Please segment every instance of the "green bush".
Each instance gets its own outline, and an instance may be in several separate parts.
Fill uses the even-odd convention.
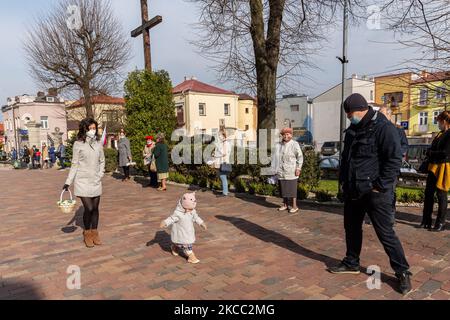
[[[249,194],[253,195],[257,193],[258,190],[259,192],[259,183],[255,182],[250,182],[248,185],[248,190]]]
[[[413,191],[397,190],[396,189],[397,201],[405,203],[423,203],[425,198],[425,194],[424,190]]]
[[[327,190],[320,189],[315,191],[316,200],[319,202],[328,202],[332,200],[333,195]]]
[[[187,177],[177,172],[169,172],[169,180],[176,183],[185,184],[187,183]]]
[[[310,188],[307,186],[302,184],[298,184],[297,189],[297,197],[299,200],[303,200],[307,199],[310,191]]]
[[[319,185],[320,176],[319,159],[318,152],[317,154],[314,150],[310,150],[303,153],[304,160],[300,177],[300,183],[307,186],[311,189],[317,188]]]
[[[114,172],[117,168],[118,165],[117,160],[117,154],[118,156],[117,150],[110,148],[106,148],[104,149],[105,161],[105,171],[108,172]]]
[[[240,178],[238,179],[236,179],[234,186],[235,187],[235,191],[239,193],[243,193],[247,192],[247,184],[245,180]]]
[[[210,187],[214,190],[220,190],[222,189],[222,185],[221,180],[217,179],[216,179],[212,181],[211,180]]]

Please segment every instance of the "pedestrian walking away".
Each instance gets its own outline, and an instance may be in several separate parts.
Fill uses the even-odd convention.
[[[367,212],[371,220],[377,236],[389,258],[391,267],[399,281],[399,291],[405,294],[411,291],[411,282],[409,268],[402,245],[394,230],[394,215],[392,207],[394,184],[401,166],[402,156],[398,131],[392,123],[384,116],[373,110],[361,94],[352,94],[345,101],[343,106],[351,124],[346,130],[339,179],[343,192],[344,200],[344,225],[347,251],[344,259],[336,266],[329,268],[331,273],[351,273],[358,274],[360,270],[360,256],[363,238],[362,227],[364,216]]]
[[[171,247],[172,255],[177,256],[180,254],[184,255],[188,262],[195,264],[201,261],[194,255],[193,246],[196,241],[194,223],[198,224],[205,230],[207,230],[207,226],[197,213],[195,209],[197,204],[196,200],[195,193],[185,193],[178,202],[175,210],[171,216],[161,222],[160,227],[165,228],[172,226],[171,231],[171,239],[172,243]]]
[[[228,194],[228,176],[232,173],[231,154],[231,144],[227,137],[226,131],[223,128],[219,133],[214,153],[214,166],[221,181],[222,187],[222,194],[218,197],[227,196]]]
[[[447,209],[448,205],[448,192],[450,189],[450,111],[443,111],[437,118],[440,131],[433,141],[431,147],[427,152],[427,158],[426,163],[428,175],[426,184],[424,205],[423,212],[423,218],[420,227],[437,232],[445,230]],[[434,227],[431,229],[432,223],[432,215],[434,203],[434,197],[436,193],[438,201],[438,212]]]
[[[101,242],[98,230],[99,220],[99,210],[100,198],[102,194],[102,180],[105,170],[105,158],[102,144],[98,135],[98,125],[96,121],[92,119],[83,119],[80,123],[77,139],[73,146],[73,152],[72,163],[69,175],[63,188],[68,191],[70,185],[74,184],[74,194],[81,199],[84,209],[83,220],[85,229],[83,233],[85,245],[90,248],[96,245],[101,245]]]
[[[129,139],[126,136],[125,130],[122,128],[119,133],[118,151],[119,165],[122,169],[124,174],[124,178],[121,180],[124,181],[130,180],[130,162],[132,162],[131,148]]]

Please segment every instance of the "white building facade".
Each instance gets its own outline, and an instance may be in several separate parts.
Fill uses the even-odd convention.
[[[328,141],[339,141],[341,105],[342,85],[339,84],[313,98],[312,105],[312,134],[315,148],[319,151],[324,143]],[[354,93],[359,93],[366,99],[368,103],[374,103],[375,95],[375,85],[373,79],[369,79],[366,77],[359,78],[357,75],[353,75],[352,78],[346,80],[345,87],[345,98]],[[348,119],[346,124],[349,124]]]

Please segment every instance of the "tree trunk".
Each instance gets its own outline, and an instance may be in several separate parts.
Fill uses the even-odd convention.
[[[86,111],[86,117],[89,118],[93,118],[94,120],[94,115],[91,100],[91,94],[89,86],[85,86],[83,89],[84,101],[84,103]]]
[[[258,111],[258,145],[260,145],[259,136],[259,130],[266,130],[267,136],[267,146],[270,150],[271,136],[271,129],[275,129],[275,118],[276,96],[276,71],[273,71],[266,67],[264,71],[258,72],[258,82],[257,89]]]

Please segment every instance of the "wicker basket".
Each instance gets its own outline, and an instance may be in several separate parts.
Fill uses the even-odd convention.
[[[69,214],[73,212],[75,208],[76,202],[77,201],[73,200],[72,194],[70,190],[68,190],[70,196],[70,200],[63,200],[63,196],[66,191],[64,190],[63,190],[60,197],[60,201],[57,202],[57,204],[60,209],[62,213]]]

